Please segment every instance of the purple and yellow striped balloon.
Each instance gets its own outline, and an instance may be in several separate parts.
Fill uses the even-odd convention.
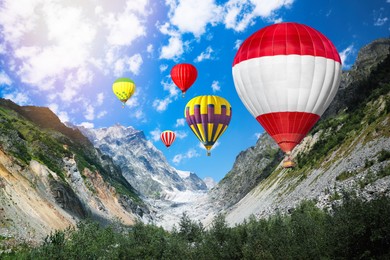
[[[198,96],[190,100],[187,104],[184,112],[186,120],[192,131],[205,147],[207,151],[207,155],[210,155],[210,151],[212,147],[218,139],[225,131],[231,119],[232,113],[232,109],[230,103],[225,99],[218,96],[206,95],[204,96]]]

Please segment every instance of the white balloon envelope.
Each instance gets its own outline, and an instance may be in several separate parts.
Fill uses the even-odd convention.
[[[328,38],[318,31],[306,25],[290,22],[285,22],[268,26],[254,33],[242,43],[235,57],[232,70],[235,87],[240,98],[248,110],[278,144],[285,153],[289,154],[293,149],[307,134],[327,108],[336,94],[340,83],[341,73],[341,60],[336,48]]]

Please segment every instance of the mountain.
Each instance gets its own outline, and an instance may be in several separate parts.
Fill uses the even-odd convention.
[[[132,224],[138,220],[148,221],[150,217],[149,209],[141,199],[136,191],[126,180],[119,169],[108,156],[104,155],[98,150],[77,130],[71,129],[62,124],[56,115],[46,108],[34,107],[21,107],[8,100],[0,99],[0,236],[21,241],[36,241],[47,235],[53,229],[63,229],[71,225],[75,225],[78,220],[90,218],[106,223],[120,218],[125,224]]]
[[[209,202],[203,204],[203,208],[210,208],[210,204],[218,206],[218,211],[213,210],[212,215],[224,213],[229,224],[240,223],[251,216],[262,217],[268,216],[278,211],[285,213],[291,212],[303,199],[314,199],[319,207],[330,208],[336,203],[341,203],[343,194],[353,194],[369,199],[376,194],[390,195],[390,50],[390,39],[379,39],[361,49],[355,64],[350,71],[344,71],[339,92],[324,115],[304,140],[294,150],[292,156],[297,163],[297,167],[290,169],[283,169],[280,163],[283,156],[267,134],[263,134],[259,139],[256,145],[240,153],[237,157],[232,170],[210,192]],[[205,224],[211,218],[203,216]]]
[[[115,125],[111,127],[96,129],[79,128],[100,151],[113,159],[114,163],[120,167],[123,175],[130,184],[143,196],[147,198],[158,199],[165,199],[171,192],[207,190],[207,186],[196,174],[177,170],[170,165],[161,151],[160,151],[149,141],[145,137],[144,133],[131,127],[126,127],[119,125]]]
[[[208,186],[193,172],[178,170],[172,167],[167,161],[163,153],[156,148],[151,142],[146,139],[144,133],[131,127],[126,127],[119,125],[115,125],[107,128],[93,129],[79,128],[89,139],[94,145],[98,149],[107,156],[113,159],[114,163],[120,167],[123,175],[126,179],[139,193],[142,199],[148,204],[153,216],[153,223],[168,229],[172,229],[179,221],[184,212],[193,211],[193,206],[198,204],[199,201],[206,201]],[[211,178],[210,182],[214,182]]]

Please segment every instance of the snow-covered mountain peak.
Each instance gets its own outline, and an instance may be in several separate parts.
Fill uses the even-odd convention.
[[[181,178],[184,179],[189,177],[191,173],[192,172],[188,171],[176,170],[176,171]]]
[[[218,184],[217,183],[212,177],[205,177],[203,180],[203,181],[206,185],[208,189],[211,189]]]
[[[152,142],[148,141],[142,131],[137,130],[132,127],[125,127],[117,124],[111,127],[96,129],[80,129],[90,140],[91,142],[105,154],[113,158],[114,162],[120,167],[124,176],[130,184],[144,196],[154,198],[164,197],[169,192],[190,190],[188,191],[207,190],[207,187],[202,180],[193,173],[181,171],[183,178],[179,172],[168,163],[163,153],[154,146]]]
[[[144,135],[142,131],[139,131],[130,126],[126,127],[123,126],[119,124],[113,125],[115,126],[110,127],[95,129],[92,131],[94,134],[94,139],[101,140],[105,138],[116,139],[120,140],[121,139],[125,139],[133,137],[135,135],[137,135],[144,138]]]

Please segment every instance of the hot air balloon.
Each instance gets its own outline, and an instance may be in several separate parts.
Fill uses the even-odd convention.
[[[167,148],[169,148],[175,140],[176,136],[176,135],[173,131],[167,130],[166,130],[161,133],[160,137],[163,143],[164,143]]]
[[[176,64],[171,70],[170,74],[173,81],[182,92],[182,97],[186,96],[185,95],[185,92],[192,86],[195,81],[197,77],[197,69],[191,64],[186,63],[182,63],[180,64]]]
[[[134,83],[131,79],[127,78],[118,78],[113,84],[112,88],[114,93],[117,97],[122,103],[122,107],[124,107],[124,106],[127,101],[134,93],[136,88]]]
[[[241,100],[249,111],[277,143],[287,156],[283,166],[288,167],[295,166],[290,159],[291,152],[294,148],[307,134],[327,108],[336,94],[340,83],[341,71],[341,60],[336,48],[328,38],[318,31],[306,25],[290,22],[285,22],[268,26],[255,32],[242,43],[234,58],[232,72],[236,90]]]
[[[232,116],[232,111],[230,103],[224,98],[217,96],[207,96],[199,96],[195,97],[188,102],[185,108],[184,113],[187,122],[193,132],[205,147],[209,157],[211,148],[227,128]]]

